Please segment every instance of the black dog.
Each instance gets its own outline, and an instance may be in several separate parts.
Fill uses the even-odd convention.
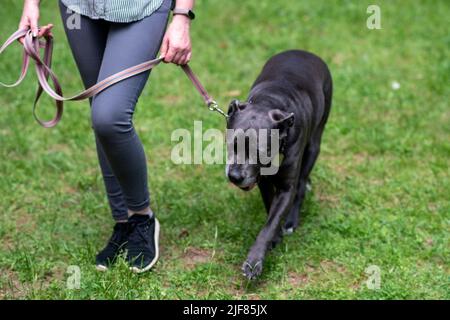
[[[264,138],[258,137],[258,153],[263,145],[267,146],[264,151],[268,154],[270,165],[282,156],[278,163],[277,172],[271,175],[261,175],[262,169],[267,167],[267,163],[262,163],[260,156],[253,163],[247,155],[240,163],[236,161],[228,162],[227,173],[229,180],[234,184],[244,190],[249,190],[257,183],[268,215],[267,223],[260,232],[243,265],[243,274],[251,280],[262,273],[262,265],[267,251],[281,241],[283,233],[291,233],[298,227],[299,213],[305,194],[310,174],[319,153],[322,134],[330,111],[332,95],[332,79],[328,67],[319,57],[305,51],[291,50],[273,56],[266,64],[253,85],[246,102],[232,101],[228,111],[229,118],[227,128],[243,132],[253,131],[278,129],[278,139],[279,151],[274,149],[269,140],[264,144],[260,144]],[[237,134],[230,139],[227,135],[228,155],[239,157],[237,149]],[[252,146],[248,135],[244,143],[246,153]]]

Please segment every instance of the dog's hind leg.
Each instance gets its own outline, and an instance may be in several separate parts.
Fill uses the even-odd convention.
[[[282,233],[286,235],[292,234],[297,227],[299,222],[299,213],[301,205],[301,199],[300,195],[301,189],[301,180],[299,177],[297,189],[298,190],[291,208],[287,216],[285,221],[284,226],[282,229]]]

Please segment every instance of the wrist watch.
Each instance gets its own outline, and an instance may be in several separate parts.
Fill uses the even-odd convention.
[[[175,8],[173,10],[173,15],[183,15],[188,17],[189,19],[193,20],[195,19],[195,15],[193,11],[189,9]]]

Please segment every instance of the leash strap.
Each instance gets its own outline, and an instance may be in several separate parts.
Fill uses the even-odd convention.
[[[49,36],[44,37],[45,41],[40,41],[37,37],[33,37],[31,30],[22,29],[13,33],[0,48],[0,54],[10,45],[20,38],[24,37],[24,47],[22,67],[20,75],[17,81],[11,84],[0,83],[3,87],[14,87],[19,85],[23,80],[27,73],[31,58],[35,63],[35,67],[38,80],[38,88],[33,106],[33,114],[38,123],[45,128],[50,128],[56,126],[61,119],[63,114],[63,102],[84,100],[90,98],[116,83],[136,75],[152,69],[163,61],[163,57],[147,61],[121,71],[112,75],[83,91],[71,97],[64,97],[61,86],[56,75],[51,68],[53,48],[53,37]],[[219,112],[226,117],[227,115],[218,107],[216,102],[211,97],[188,65],[183,65],[182,68],[195,87],[199,92],[210,110]],[[47,93],[50,97],[54,99],[56,109],[55,116],[50,121],[43,121],[39,119],[36,113],[37,104],[43,92]],[[44,54],[41,59],[41,48],[44,48]],[[54,89],[49,85],[49,77],[53,85]]]
[[[219,113],[226,118],[228,118],[228,115],[221,109],[219,107],[217,103],[208,93],[201,83],[192,70],[189,65],[185,64],[187,65],[182,65],[181,67],[191,81],[194,86],[197,90],[202,96],[204,100],[210,111],[215,111]]]

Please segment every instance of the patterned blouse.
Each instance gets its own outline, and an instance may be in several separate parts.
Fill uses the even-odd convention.
[[[113,22],[130,22],[140,20],[150,15],[158,9],[164,1],[171,1],[169,0],[61,0],[63,4],[69,8],[72,11],[79,14],[87,16],[93,19],[102,19]]]

